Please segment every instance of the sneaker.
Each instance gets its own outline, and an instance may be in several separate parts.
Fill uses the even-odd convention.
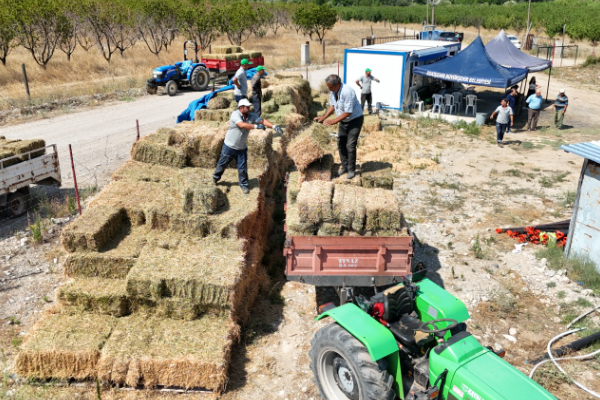
[[[342,176],[344,174],[348,172],[347,168],[343,167],[341,167],[338,173],[338,176]]]
[[[504,146],[502,142],[498,142],[498,147],[503,148]]]
[[[218,184],[219,180],[219,179],[216,178],[214,177],[212,178],[215,185]]]
[[[530,132],[532,130],[528,128],[527,131]]]
[[[353,179],[355,176],[355,172],[353,171],[348,171],[347,178],[348,179]]]
[[[250,191],[248,187],[244,186],[242,187],[241,188],[241,189],[244,195],[245,194],[249,194]]]

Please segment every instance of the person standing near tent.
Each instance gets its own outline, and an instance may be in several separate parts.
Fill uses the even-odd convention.
[[[356,166],[356,151],[357,143],[364,120],[363,112],[355,92],[349,85],[343,85],[341,79],[338,75],[332,74],[327,77],[325,82],[330,92],[330,106],[323,116],[314,118],[314,121],[329,126],[338,124],[338,132],[337,143],[342,166],[339,172],[340,176],[347,172],[347,179],[354,179]],[[327,118],[335,112],[338,118],[328,120]]]
[[[543,97],[540,89],[536,89],[534,94],[533,94],[527,98],[526,102],[529,108],[528,111],[528,116],[527,131],[536,131],[540,112],[543,101]]]
[[[512,126],[514,118],[512,108],[508,106],[508,103],[506,99],[501,99],[501,105],[491,114],[490,119],[494,119],[495,114],[499,114],[496,121],[497,139],[497,143],[499,147],[503,147],[503,138],[508,126]]]
[[[555,124],[557,128],[561,129],[563,124],[564,115],[568,107],[568,98],[565,93],[565,89],[560,89],[559,93],[553,106],[555,113]]]
[[[221,153],[215,170],[213,174],[213,181],[216,185],[221,178],[224,171],[228,164],[234,159],[236,159],[238,171],[239,184],[244,194],[249,194],[248,182],[247,153],[247,138],[251,129],[259,129],[272,128],[279,134],[283,134],[282,129],[269,121],[261,118],[257,115],[250,112],[250,103],[248,99],[240,99],[238,103],[238,110],[234,111],[230,118],[229,128],[226,134]]]
[[[541,86],[537,84],[535,76],[533,76],[530,81],[527,94],[527,98],[528,98],[533,94],[535,93],[537,89],[541,89]]]
[[[235,100],[239,103],[242,98],[247,98],[247,92],[248,88],[246,71],[250,66],[250,62],[245,58],[240,61],[240,68],[236,72],[232,80],[234,86],[234,96]]]
[[[254,108],[254,114],[261,116],[262,91],[261,80],[265,72],[265,68],[263,66],[259,66],[256,68],[256,72],[251,81],[252,95],[252,101]]]
[[[363,75],[356,80],[356,84],[361,88],[361,107],[364,111],[364,105],[366,100],[368,106],[368,110],[369,114],[372,114],[372,102],[371,81],[375,81],[379,84],[381,82],[370,73],[372,72],[368,67]]]
[[[506,97],[507,103],[508,101],[508,105],[512,110],[514,115],[516,108],[517,96],[517,90],[513,87],[512,87]],[[509,125],[507,129],[507,133],[511,133],[511,126]]]

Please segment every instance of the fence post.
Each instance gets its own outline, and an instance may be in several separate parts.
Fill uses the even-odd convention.
[[[80,216],[82,213],[79,193],[78,191],[78,187],[77,183],[75,170],[73,157],[72,152],[71,144],[69,144],[69,150],[73,175],[75,191],[78,208],[79,214]]]
[[[139,121],[140,120],[136,119],[136,126],[137,132],[136,141],[139,141],[140,137]]]
[[[29,102],[31,100],[30,96],[30,92],[29,88],[28,81],[25,64],[23,62],[22,66],[22,70],[24,79],[25,87]]]
[[[576,49],[574,64],[575,67],[577,65],[576,60],[577,62],[578,50],[578,45],[575,45]]]

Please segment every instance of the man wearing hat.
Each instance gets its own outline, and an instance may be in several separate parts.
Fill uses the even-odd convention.
[[[251,81],[252,95],[252,101],[254,108],[254,114],[261,116],[262,89],[261,84],[261,79],[265,73],[265,69],[263,66],[259,66],[256,68],[256,72]]]
[[[253,113],[250,113],[250,103],[248,99],[243,98],[238,101],[238,109],[231,114],[229,126],[222,149],[219,160],[213,175],[213,182],[217,184],[228,164],[234,159],[236,159],[238,171],[239,183],[244,194],[249,194],[248,182],[247,153],[247,138],[251,129],[261,129],[272,128],[279,134],[283,134],[283,130],[279,127]]]
[[[373,80],[379,83],[381,82],[373,76],[372,77],[371,71],[368,67],[363,75],[356,80],[356,84],[361,88],[361,107],[364,111],[365,100],[368,104],[368,110],[369,114],[372,114],[372,103],[371,82]]]
[[[553,107],[555,111],[555,124],[557,128],[561,129],[563,124],[564,116],[565,112],[568,107],[568,98],[565,93],[565,89],[561,89],[557,97]]]
[[[237,103],[243,98],[247,98],[247,89],[248,91],[247,82],[247,78],[246,71],[250,66],[250,62],[245,58],[241,60],[240,67],[235,74],[231,82],[234,84],[234,97]]]

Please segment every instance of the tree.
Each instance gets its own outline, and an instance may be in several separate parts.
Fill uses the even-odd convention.
[[[255,5],[255,11],[257,18],[257,22],[253,29],[254,34],[258,37],[263,37],[266,35],[268,28],[271,24],[274,18],[273,14],[266,6],[262,5]]]
[[[75,2],[68,0],[65,4],[63,11],[65,19],[65,25],[58,44],[59,49],[66,54],[68,60],[70,63],[72,53],[74,52],[77,46],[77,39],[79,19],[76,9]]]
[[[165,0],[150,0],[142,2],[138,11],[138,31],[151,53],[158,55],[163,48],[167,49],[176,35],[177,29],[177,5],[171,1]]]
[[[273,17],[271,21],[271,28],[274,34],[276,35],[279,28],[288,26],[290,22],[290,14],[288,5],[285,3],[279,2],[281,3],[274,3],[271,9],[272,11]]]
[[[6,60],[9,53],[15,46],[15,41],[17,34],[17,24],[12,5],[10,0],[0,0],[0,60],[4,66],[6,64]]]
[[[100,50],[104,58],[110,63],[113,53],[117,50],[116,39],[116,34],[120,23],[122,10],[115,2],[111,2],[100,0],[89,0],[84,6],[84,12],[90,27],[91,33],[95,39],[96,44]]]
[[[258,17],[255,10],[246,0],[241,1],[227,2],[220,7],[218,14],[219,28],[220,32],[226,34],[231,44],[236,45],[240,45],[249,38],[258,22]]]
[[[196,42],[200,49],[204,50],[209,47],[213,40],[217,37],[218,33],[217,28],[218,28],[217,13],[210,3],[206,2],[195,5],[189,4],[184,5],[179,15],[178,26],[188,40],[192,40]]]
[[[294,24],[300,26],[304,34],[310,36],[315,33],[319,39],[319,42],[322,43],[325,35],[328,30],[331,30],[337,21],[337,11],[327,4],[321,5],[309,4],[301,4],[296,10],[292,18]]]

